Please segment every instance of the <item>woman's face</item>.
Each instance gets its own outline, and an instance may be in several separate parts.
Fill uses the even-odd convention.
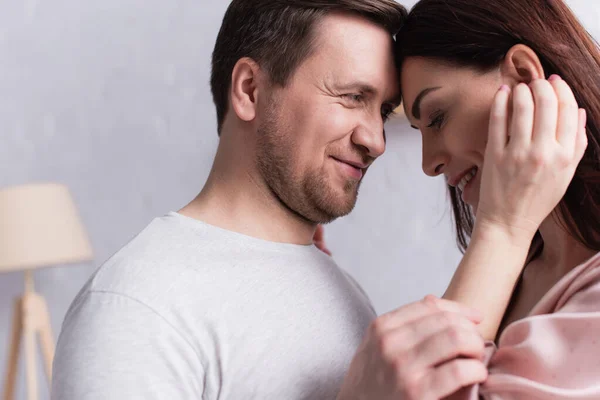
[[[442,64],[438,60],[419,57],[410,57],[405,60],[402,67],[401,80],[402,93],[406,114],[413,128],[420,130],[422,135],[422,168],[427,175],[432,176],[444,174],[449,185],[456,187],[462,195],[462,200],[476,209],[478,203],[481,174],[487,140],[490,112],[493,100],[502,83],[502,77],[499,70],[485,73],[473,69]]]

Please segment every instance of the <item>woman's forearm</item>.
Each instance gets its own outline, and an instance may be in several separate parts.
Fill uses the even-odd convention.
[[[494,340],[511,297],[513,290],[523,268],[533,236],[526,233],[516,235],[497,226],[476,224],[469,246],[453,277],[443,298],[452,300],[477,309],[483,313],[484,319],[478,328],[484,339]]]

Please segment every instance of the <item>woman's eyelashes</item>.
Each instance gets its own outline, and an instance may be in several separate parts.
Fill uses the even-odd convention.
[[[445,114],[442,110],[437,110],[430,115],[430,121],[429,125],[426,126],[429,128],[434,128],[438,130],[441,129],[442,126],[445,121]]]

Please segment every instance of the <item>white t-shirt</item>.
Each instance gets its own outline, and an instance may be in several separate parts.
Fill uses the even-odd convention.
[[[301,399],[334,399],[350,362],[375,314],[369,300],[356,283],[327,256],[314,247],[268,242],[218,228],[172,212],[155,220],[127,245],[100,267],[76,298],[67,313],[57,345],[52,392],[53,400],[164,399],[172,400],[211,399],[229,400],[256,399],[292,400]]]

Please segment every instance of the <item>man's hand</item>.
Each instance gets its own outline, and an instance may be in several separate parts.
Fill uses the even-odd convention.
[[[353,360],[337,400],[383,400],[387,399],[402,400],[431,400],[443,398],[466,386],[485,381],[488,372],[482,361],[484,354],[484,341],[477,331],[476,326],[482,319],[477,312],[455,303],[429,296],[423,300],[406,306],[382,316],[374,321]]]
[[[324,240],[324,229],[322,225],[318,225],[313,238],[313,242],[316,247],[323,252],[331,257],[332,253],[331,252],[327,247]]]

